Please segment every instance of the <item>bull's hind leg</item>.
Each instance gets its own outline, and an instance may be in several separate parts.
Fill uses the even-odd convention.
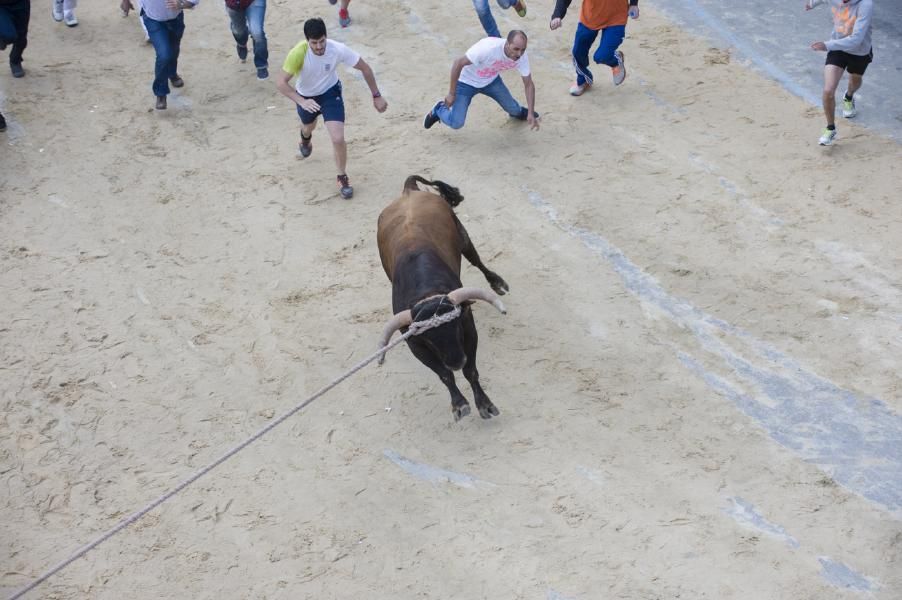
[[[509,285],[496,273],[487,268],[483,263],[465,228],[455,215],[455,219],[460,234],[463,240],[463,245],[462,254],[470,263],[481,271],[494,291],[499,295],[505,295],[509,290]]]
[[[470,384],[474,394],[474,402],[481,417],[486,420],[501,413],[491,401],[480,385],[478,371],[476,365],[476,357],[478,341],[478,336],[473,317],[471,312],[468,310],[460,316],[463,320],[465,353],[468,359],[463,369],[463,374]]]
[[[453,372],[445,367],[429,348],[411,339],[407,339],[408,346],[416,358],[426,366],[436,373],[442,382],[447,388],[451,396],[451,410],[454,420],[457,421],[470,414],[471,410],[468,402],[456,384]]]

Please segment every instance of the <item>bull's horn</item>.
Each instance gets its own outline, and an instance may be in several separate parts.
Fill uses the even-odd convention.
[[[456,306],[465,301],[477,299],[485,301],[493,305],[501,314],[506,314],[506,309],[499,297],[493,292],[482,288],[470,287],[463,287],[455,290],[447,294],[448,299]]]
[[[412,323],[412,315],[410,310],[405,310],[394,315],[384,326],[379,346],[380,349],[386,347],[395,331],[408,326]],[[383,352],[378,361],[380,365],[384,362],[385,355]]]

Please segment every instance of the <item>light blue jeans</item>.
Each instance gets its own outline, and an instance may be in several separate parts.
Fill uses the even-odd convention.
[[[500,33],[496,22],[491,12],[489,5],[489,0],[472,0],[475,9],[481,23],[486,33],[490,37],[502,37]],[[496,0],[499,6],[503,9],[508,9],[516,4],[517,0]]]
[[[249,35],[253,40],[254,62],[256,68],[263,68],[268,66],[268,47],[267,40],[264,30],[264,21],[266,9],[266,0],[256,0],[244,10],[235,10],[227,8],[231,23],[230,24],[232,34],[238,45],[246,47]]]
[[[456,95],[454,103],[451,108],[446,107],[443,102],[433,113],[445,124],[453,129],[460,129],[464,125],[469,106],[474,96],[478,94],[485,94],[493,99],[511,116],[518,119],[525,120],[528,113],[527,108],[520,105],[513,97],[500,76],[496,76],[492,82],[483,88],[477,88],[468,84],[458,81],[456,85]]]

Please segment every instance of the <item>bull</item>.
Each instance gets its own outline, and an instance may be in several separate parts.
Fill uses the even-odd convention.
[[[466,230],[452,209],[464,199],[458,189],[438,180],[430,181],[413,174],[405,182],[402,195],[383,210],[378,219],[377,241],[382,265],[392,285],[393,318],[384,326],[380,347],[385,347],[395,331],[405,331],[413,322],[447,314],[459,307],[460,317],[406,339],[408,346],[415,357],[437,375],[450,392],[452,417],[456,421],[470,413],[470,405],[455,383],[454,371],[462,370],[473,391],[475,405],[481,417],[487,419],[500,413],[481,387],[476,362],[478,335],[470,306],[474,300],[483,300],[491,304],[502,313],[506,311],[499,297],[509,291],[509,284],[483,264]],[[480,288],[463,287],[460,277],[462,256],[482,272],[494,292]],[[439,194],[421,190],[418,183],[434,188]]]

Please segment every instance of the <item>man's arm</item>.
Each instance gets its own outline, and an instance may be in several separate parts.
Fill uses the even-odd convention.
[[[535,117],[534,104],[535,106],[535,86],[530,74],[527,76],[522,77],[523,81],[527,103],[527,112],[528,110],[527,121],[533,130],[539,129],[539,122]]]
[[[283,70],[276,77],[276,81],[277,89],[284,95],[290,99],[303,109],[309,112],[316,112],[320,107],[315,101],[309,98],[305,98],[298,93],[290,84],[290,80],[294,75]]]
[[[445,105],[450,108],[453,104],[456,98],[456,86],[463,68],[473,63],[465,56],[462,56],[453,63],[451,70],[449,91],[444,101]]]
[[[361,72],[368,86],[373,97],[374,106],[379,113],[384,112],[388,106],[386,100],[382,97],[377,85],[374,74],[370,66],[369,66],[361,57],[353,67]]]

